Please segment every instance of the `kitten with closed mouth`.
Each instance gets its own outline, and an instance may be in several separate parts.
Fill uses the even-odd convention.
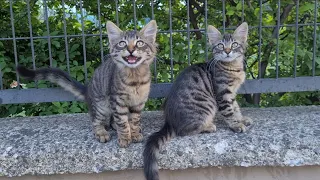
[[[209,25],[207,29],[207,35],[213,58],[206,63],[202,63],[191,65],[180,73],[173,84],[166,98],[164,105],[164,114],[165,122],[163,126],[159,131],[152,134],[147,140],[143,154],[144,170],[145,176],[147,180],[159,180],[159,172],[157,162],[159,151],[165,142],[176,136],[184,136],[202,133],[211,133],[216,131],[215,118],[218,113],[234,132],[246,132],[251,126],[253,120],[249,117],[242,115],[239,105],[236,100],[237,91],[245,81],[245,72],[243,68],[247,43],[248,31],[248,24],[244,22],[232,33],[221,34],[220,31],[213,26]]]

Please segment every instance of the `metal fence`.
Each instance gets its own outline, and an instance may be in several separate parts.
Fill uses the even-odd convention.
[[[320,76],[316,76],[316,67],[317,33],[317,29],[320,25],[317,21],[317,15],[319,4],[317,0],[314,1],[314,23],[298,23],[299,5],[299,1],[295,1],[296,11],[296,15],[295,24],[289,24],[283,25],[280,21],[281,1],[277,0],[277,25],[262,25],[263,11],[262,7],[259,11],[259,17],[260,21],[259,26],[250,26],[250,30],[256,28],[259,34],[258,55],[258,65],[260,70],[262,65],[261,59],[262,33],[262,28],[278,28],[274,33],[276,41],[276,78],[261,78],[261,70],[257,78],[248,80],[238,92],[242,94],[261,93],[284,92],[311,91],[316,91],[320,89]],[[312,59],[312,76],[297,77],[296,73],[297,61],[298,29],[295,33],[295,44],[294,63],[294,72],[293,77],[279,77],[278,65],[279,55],[279,36],[280,28],[289,27],[295,27],[296,29],[303,26],[313,26],[313,38]],[[82,37],[83,52],[84,58],[85,79],[87,79],[86,54],[86,37],[90,37],[94,36],[100,38],[101,58],[102,60],[105,54],[102,41],[108,35],[101,32],[100,0],[97,1],[98,7],[98,13],[96,17],[99,22],[99,34],[86,34],[84,31],[84,10],[80,2],[82,34],[67,34],[66,25],[66,13],[63,14],[64,34],[60,35],[50,36],[47,1],[43,0],[44,12],[44,17],[48,36],[33,36],[33,30],[32,21],[30,15],[30,0],[27,0],[27,6],[28,16],[24,17],[29,24],[28,28],[30,33],[29,37],[16,37],[13,6],[15,1],[10,0],[10,10],[12,33],[12,37],[6,37],[0,38],[0,41],[13,41],[14,53],[14,59],[16,66],[19,61],[17,50],[17,40],[26,40],[30,41],[30,51],[32,52],[33,68],[36,69],[35,62],[35,58],[34,39],[47,39],[50,64],[52,67],[52,51],[51,42],[52,38],[65,38],[66,58],[69,73],[69,46],[67,42],[67,38]],[[2,75],[0,71],[0,96],[1,104],[27,103],[40,102],[67,101],[75,100],[73,96],[59,88],[43,88],[21,89],[18,85],[18,89],[4,89]],[[172,1],[169,0],[169,22],[170,26],[168,30],[159,31],[159,33],[165,33],[169,34],[169,39],[170,47],[173,46],[172,37],[172,33],[181,32],[187,33],[187,37],[190,38],[190,33],[200,31],[205,35],[207,29],[192,29],[190,26],[190,16],[189,12],[190,4],[189,0],[185,1],[187,9],[187,25],[185,30],[176,30],[172,28]],[[164,97],[171,87],[171,83],[157,83],[152,83],[152,89],[150,95],[151,98]],[[229,30],[225,23],[226,14],[225,9],[229,1],[221,0],[222,8],[223,23],[221,29],[224,31]],[[207,7],[210,1],[202,0],[203,5],[205,10],[204,15],[205,22],[204,27],[207,27],[207,19],[208,14]],[[171,61],[171,82],[173,79],[173,49],[171,47],[169,57]],[[133,0],[134,25],[137,25],[136,12],[137,1]],[[241,3],[242,9],[241,19],[243,22],[245,18],[244,9],[245,0],[238,1],[236,2]],[[154,1],[150,1],[151,19],[157,19],[154,15]],[[188,43],[187,60],[190,65],[190,40]],[[116,18],[115,22],[119,25],[118,10],[115,10]],[[155,60],[154,67],[155,77],[157,70],[157,60]],[[206,60],[208,57],[208,45],[205,46]],[[61,7],[65,9],[65,1],[61,0]],[[15,78],[19,84],[20,81],[18,73]],[[260,8],[264,1],[259,0]],[[118,0],[116,0],[116,9],[118,9]]]

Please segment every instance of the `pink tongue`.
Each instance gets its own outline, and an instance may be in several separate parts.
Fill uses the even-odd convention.
[[[138,59],[134,56],[128,56],[127,59],[129,63],[133,63],[137,61],[135,60]]]

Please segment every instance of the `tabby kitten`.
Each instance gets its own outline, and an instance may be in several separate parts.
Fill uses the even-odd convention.
[[[251,119],[242,115],[238,104],[236,100],[236,92],[245,80],[245,73],[243,68],[244,60],[244,55],[247,43],[248,26],[245,21],[237,28],[233,34],[225,34],[223,37],[218,30],[212,26],[208,26],[208,34],[209,44],[212,45],[213,60],[208,63],[204,63],[193,65],[187,68],[178,76],[171,89],[166,99],[164,110],[165,123],[161,130],[153,134],[148,138],[143,155],[144,157],[144,173],[147,180],[159,180],[157,160],[157,155],[161,146],[173,136],[182,136],[196,134],[204,132],[212,132],[217,131],[213,121],[217,112],[221,113],[225,121],[232,130],[236,132],[245,132],[247,128],[251,123]]]
[[[92,78],[86,86],[85,86],[74,80],[66,73],[59,69],[49,68],[38,69],[34,71],[21,66],[17,68],[19,74],[33,80],[46,80],[58,84],[64,89],[74,94],[78,99],[86,101],[89,107],[89,113],[92,120],[95,137],[101,142],[106,142],[110,140],[110,135],[107,129],[111,126],[117,130],[119,147],[126,147],[132,142],[140,142],[143,138],[140,125],[140,114],[149,96],[151,78],[150,65],[155,57],[157,44],[155,42],[157,30],[157,22],[153,20],[146,25],[140,32],[136,31],[122,31],[112,22],[107,22],[107,29],[110,46],[110,55],[106,56],[106,60],[96,69]]]

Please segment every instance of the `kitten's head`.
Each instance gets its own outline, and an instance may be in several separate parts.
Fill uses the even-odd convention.
[[[123,31],[119,28],[113,23],[109,21],[107,23],[107,30],[110,46],[110,51],[112,58],[117,64],[126,66],[131,68],[135,68],[141,64],[151,64],[156,53],[156,48],[157,44],[155,42],[157,30],[157,26],[156,21],[152,20],[140,31]]]
[[[233,34],[225,34],[222,36],[220,32],[214,27],[210,25],[208,26],[207,35],[208,33],[209,44],[213,47],[212,52],[213,50],[214,59],[219,61],[228,62],[234,61],[236,59],[244,54],[247,43],[248,29],[248,24],[244,21],[234,32]]]

